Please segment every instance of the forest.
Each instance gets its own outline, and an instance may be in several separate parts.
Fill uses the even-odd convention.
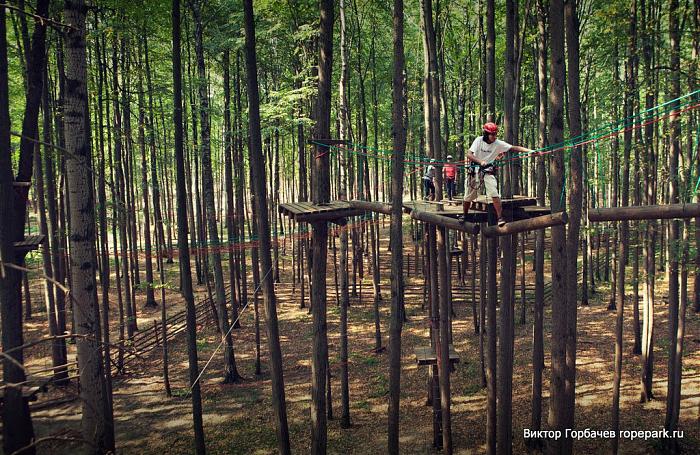
[[[6,454],[405,453],[699,453],[700,437],[700,0],[145,0],[0,0],[0,295],[2,452]]]

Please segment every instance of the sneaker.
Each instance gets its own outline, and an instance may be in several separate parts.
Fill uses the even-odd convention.
[[[501,217],[499,217],[497,223],[498,227],[502,227],[506,225],[506,222],[505,218]]]

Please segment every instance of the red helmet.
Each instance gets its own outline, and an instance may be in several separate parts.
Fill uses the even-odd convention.
[[[498,132],[498,125],[492,122],[488,122],[483,125],[483,131],[486,133],[490,134],[494,134]]]

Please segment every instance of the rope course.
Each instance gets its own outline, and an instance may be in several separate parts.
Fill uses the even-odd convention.
[[[700,108],[700,102],[698,102],[699,89],[627,117],[604,125],[561,142],[511,156],[503,161],[522,159],[569,150],[602,140],[611,138],[625,132],[640,128],[647,125],[658,122],[666,118]],[[312,141],[312,143],[320,146],[327,147],[328,151],[321,154],[317,157],[333,152],[343,152],[349,154],[374,158],[385,161],[392,161],[395,151],[377,148],[350,142],[348,147],[341,146]],[[431,162],[431,158],[417,155],[417,159],[404,159],[403,163],[416,165],[443,164],[447,161],[436,160]],[[475,167],[478,165],[468,164],[464,161],[456,161],[452,164],[462,167]]]

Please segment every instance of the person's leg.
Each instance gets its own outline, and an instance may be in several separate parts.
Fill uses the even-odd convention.
[[[487,197],[491,197],[492,199],[498,220],[498,226],[502,226],[506,224],[505,220],[502,215],[502,206],[499,192],[498,191],[498,185],[495,176],[491,174],[484,175],[484,184],[486,188]]]
[[[471,201],[464,200],[463,203],[463,214],[465,218],[465,220],[467,216],[471,205]]]
[[[501,199],[498,197],[494,197],[492,198],[494,207],[498,218],[502,218],[502,210]]]
[[[476,184],[473,179],[477,179],[479,178],[475,175],[471,176],[468,176],[465,185],[465,193],[463,203],[463,210],[464,220],[466,220],[472,201],[476,199],[478,195],[479,186],[477,182]]]

